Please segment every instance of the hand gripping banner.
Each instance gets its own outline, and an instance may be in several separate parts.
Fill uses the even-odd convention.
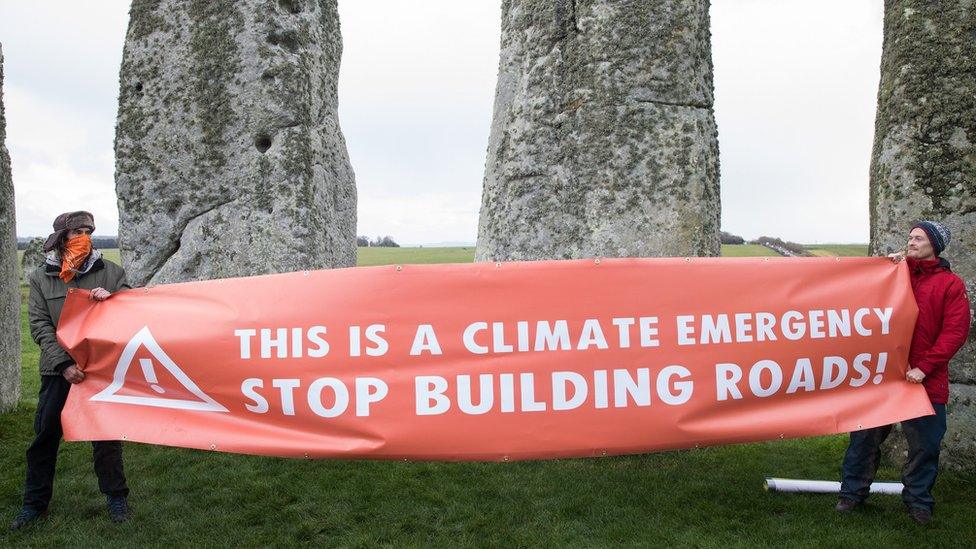
[[[905,267],[881,258],[681,258],[595,260],[393,266],[316,271],[158,286],[119,292],[103,302],[91,302],[83,289],[69,292],[57,337],[87,375],[71,390],[62,418],[68,440],[124,440],[219,451],[310,458],[398,458],[452,460],[507,460],[609,455],[838,433],[890,423],[933,413],[923,387],[906,381],[907,355],[917,311]]]

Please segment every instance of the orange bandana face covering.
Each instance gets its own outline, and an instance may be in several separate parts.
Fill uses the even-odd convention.
[[[62,254],[62,265],[59,277],[66,283],[70,282],[75,276],[80,268],[91,252],[92,248],[92,243],[89,235],[82,234],[66,241],[64,250]]]

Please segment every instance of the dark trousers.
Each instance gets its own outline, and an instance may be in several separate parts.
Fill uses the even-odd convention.
[[[71,384],[61,376],[42,376],[37,410],[34,424],[35,438],[27,451],[27,471],[24,495],[24,507],[40,510],[46,509],[52,497],[57,455],[63,433],[60,416],[66,401]],[[123,470],[122,445],[120,441],[98,441],[93,443],[94,469],[98,479],[100,491],[111,496],[127,496],[129,492]]]
[[[902,497],[905,505],[933,510],[935,501],[931,493],[937,474],[941,443],[946,431],[946,408],[944,404],[932,404],[936,414],[903,421],[901,425],[908,443],[908,455],[902,471],[903,492]],[[863,501],[868,495],[870,486],[874,479],[880,460],[880,447],[891,431],[892,425],[850,432],[850,443],[844,458],[840,496],[858,502]]]

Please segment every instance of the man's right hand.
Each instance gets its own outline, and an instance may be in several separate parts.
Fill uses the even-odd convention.
[[[72,384],[76,384],[81,382],[85,379],[85,375],[76,365],[72,364],[65,369],[62,373],[63,377]]]
[[[898,263],[905,259],[904,253],[900,252],[896,252],[894,253],[888,255],[888,256],[892,261],[892,262],[897,264]]]

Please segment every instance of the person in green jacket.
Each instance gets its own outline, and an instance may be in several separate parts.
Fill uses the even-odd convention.
[[[68,288],[83,288],[91,291],[91,300],[103,301],[116,291],[129,288],[122,267],[101,258],[101,252],[92,247],[90,236],[95,229],[93,215],[83,210],[59,215],[54,222],[54,230],[45,243],[45,264],[31,275],[28,311],[30,332],[41,351],[39,365],[41,384],[34,426],[36,436],[26,453],[27,467],[23,507],[10,526],[14,529],[21,528],[36,519],[46,511],[51,499],[58,450],[63,433],[60,416],[72,384],[84,382],[85,376],[57,340],[56,331]],[[94,466],[100,489],[106,496],[108,512],[113,522],[124,522],[128,516],[128,490],[123,468],[122,445],[120,441],[97,441],[93,443]]]

